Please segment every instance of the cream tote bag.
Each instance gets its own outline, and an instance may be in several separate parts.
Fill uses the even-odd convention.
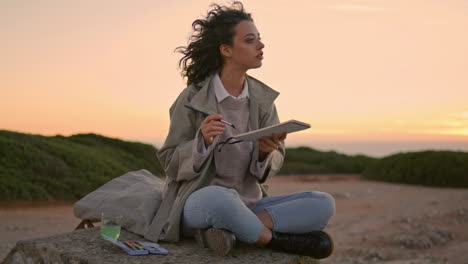
[[[144,235],[159,207],[162,200],[162,194],[165,182],[145,169],[126,173],[111,180],[96,190],[88,194],[74,204],[74,213],[77,218],[84,220],[89,220],[92,222],[99,222],[103,211],[115,214],[119,214],[123,216],[120,225],[127,230],[140,235]]]

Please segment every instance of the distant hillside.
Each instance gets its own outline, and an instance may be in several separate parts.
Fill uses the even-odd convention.
[[[373,180],[413,184],[442,187],[461,187],[468,188],[468,152],[446,151],[422,151],[420,152],[400,153],[383,158],[374,163],[364,171],[365,178]]]
[[[76,200],[97,188],[111,179],[133,170],[146,169],[158,176],[165,175],[156,156],[157,150],[154,146],[142,143],[125,141],[94,134],[79,134],[67,137],[58,135],[48,137],[0,130],[0,201],[29,200]],[[359,155],[345,155],[333,151],[323,152],[306,147],[286,148],[286,157],[280,175],[301,174],[348,173],[363,173],[367,179],[394,182],[438,186],[468,187],[468,152],[430,151],[397,154],[380,159]]]
[[[134,142],[129,142],[93,134],[80,134],[67,137],[58,135],[49,137],[38,135],[33,135],[0,130],[0,201],[25,200],[71,200],[78,199],[113,178],[129,171],[141,169],[146,169],[157,175],[163,175],[163,171],[155,155],[157,151],[152,145]]]
[[[331,173],[362,173],[366,167],[373,163],[377,159],[362,155],[356,155],[354,156],[342,154],[332,151],[325,152],[316,150],[306,147],[299,147],[297,148],[290,148],[286,149],[285,161],[280,173],[284,175],[293,174],[308,174]]]

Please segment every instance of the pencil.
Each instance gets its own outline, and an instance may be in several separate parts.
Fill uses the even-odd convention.
[[[120,243],[129,249],[132,250],[133,250],[135,249],[129,246],[129,245],[124,242]]]
[[[205,116],[209,116],[210,114],[200,110],[188,105],[183,105],[187,108],[205,115]],[[231,123],[225,120],[222,119],[220,120],[219,121],[234,128],[235,129],[237,128]]]
[[[132,245],[133,244],[129,241],[124,241],[123,243],[127,246],[131,248],[133,250],[137,250],[139,249]]]
[[[146,249],[144,246],[137,241],[132,241],[139,246],[141,247],[139,248]]]
[[[135,241],[131,241],[132,245],[136,247],[137,248],[144,250],[144,247],[140,245],[140,244]]]

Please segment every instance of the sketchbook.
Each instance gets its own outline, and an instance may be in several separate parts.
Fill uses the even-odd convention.
[[[260,138],[264,136],[270,136],[274,133],[279,135],[285,132],[289,134],[295,132],[307,129],[311,127],[310,124],[295,120],[291,120],[284,122],[271,126],[252,131],[234,136],[235,140],[251,141],[255,141]]]

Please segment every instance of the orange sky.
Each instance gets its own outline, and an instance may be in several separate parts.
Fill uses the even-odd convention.
[[[249,72],[281,93],[277,103],[281,120],[296,119],[311,123],[312,129],[288,137],[290,143],[313,145],[322,141],[449,141],[468,142],[468,2],[456,0],[423,0],[313,1],[257,1],[242,1],[253,17],[265,43],[263,67]],[[184,86],[177,65],[179,54],[173,52],[175,47],[186,44],[192,22],[206,12],[210,1],[175,1],[149,0],[136,2],[103,0],[47,1],[0,1],[0,90],[0,129],[48,135],[92,132],[114,137],[152,142],[159,146],[166,135],[168,127],[168,108]]]

